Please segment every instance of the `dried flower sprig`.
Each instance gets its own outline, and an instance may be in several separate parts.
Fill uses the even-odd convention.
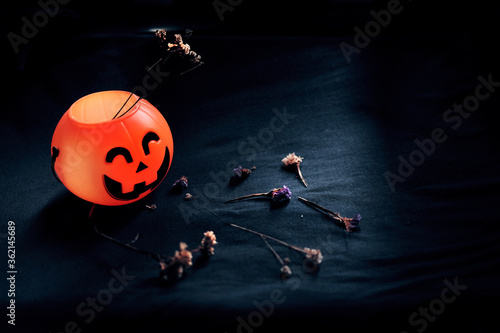
[[[176,250],[174,256],[166,258],[161,257],[159,258],[160,272],[160,278],[166,280],[172,279],[172,277],[177,278],[181,278],[183,274],[185,269],[192,266],[192,260],[193,256],[191,251],[187,250],[187,244],[183,242],[179,242],[179,250]]]
[[[160,278],[167,280],[181,278],[185,270],[191,266],[192,266],[193,252],[200,252],[201,255],[206,256],[214,255],[214,245],[217,245],[216,237],[213,231],[206,231],[199,247],[190,251],[186,243],[180,241],[179,250],[176,250],[174,256],[165,258],[161,257],[159,261],[160,269]]]
[[[305,199],[301,197],[298,197],[298,200],[312,207],[328,216],[334,220],[341,223],[342,226],[349,232],[355,231],[359,229],[359,222],[361,218],[362,218],[360,214],[356,214],[353,218],[349,218],[343,217],[338,213],[327,209],[309,200]]]
[[[268,192],[252,194],[236,198],[227,201],[224,203],[229,203],[246,199],[257,198],[270,198],[273,204],[281,204],[289,202],[292,196],[291,190],[285,185],[281,188],[276,188]]]
[[[306,267],[310,270],[314,271],[316,270],[318,265],[322,262],[323,258],[323,256],[320,250],[316,249],[311,249],[306,247],[304,249],[306,256],[305,267]]]
[[[199,247],[199,251],[202,253],[209,255],[214,255],[214,245],[216,245],[217,244],[216,237],[213,231],[206,231],[204,234],[204,238],[202,239],[201,244]]]
[[[167,46],[167,52],[174,54],[178,54],[180,57],[185,58],[190,62],[196,64],[201,63],[201,56],[196,53],[197,52],[192,51],[189,45],[184,43],[183,39],[181,34],[174,34],[175,39],[171,44],[169,40],[166,30],[156,30],[155,35],[159,38],[160,46]]]
[[[290,261],[288,258],[282,259],[279,255],[269,243],[268,239],[276,242],[301,253],[305,254],[305,267],[307,272],[311,273],[316,272],[323,259],[323,255],[319,249],[313,249],[306,247],[302,248],[298,246],[293,245],[281,240],[276,238],[254,230],[232,223],[226,223],[223,219],[210,209],[204,208],[223,222],[228,225],[260,236],[274,255],[277,258],[281,265],[280,273],[282,278],[287,278],[291,276],[292,272],[288,265]]]
[[[167,77],[170,79],[181,76],[189,72],[202,65],[201,56],[194,52],[189,45],[184,43],[183,38],[181,34],[175,34],[173,38],[166,30],[157,30],[155,34],[159,41],[161,56],[153,65],[147,68],[148,75],[153,75],[153,73],[162,77]],[[153,93],[157,91],[168,80],[162,80],[162,82],[152,89],[148,90],[144,96],[140,96],[128,109],[123,110],[133,95],[132,92],[116,113],[112,119],[120,118],[131,110],[139,100],[148,98]],[[190,37],[193,30],[186,30],[184,37]]]
[[[247,177],[251,174],[252,171],[250,169],[244,168],[240,165],[238,167],[233,169],[233,173],[235,177],[242,179],[246,178]]]
[[[283,167],[288,168],[296,170],[300,179],[305,187],[309,187],[305,180],[301,172],[300,165],[303,159],[303,157],[297,156],[294,152],[287,155],[287,156],[282,159]]]
[[[263,239],[267,246],[278,260],[280,262],[281,266],[280,272],[281,276],[282,279],[286,279],[290,277],[292,273],[291,269],[279,255],[269,243],[266,238],[266,237],[261,235],[262,240]]]
[[[259,235],[267,244],[267,239],[269,239],[286,246],[292,249],[305,254],[306,266],[314,269],[310,271],[316,270],[321,263],[323,259],[323,255],[319,249],[303,248],[293,245],[276,238],[253,230],[248,228],[237,225],[232,223],[228,223],[230,226],[241,229],[245,231]],[[273,252],[278,259],[282,265],[282,273],[287,273],[291,274],[291,271],[284,261],[281,259],[273,249]]]
[[[157,208],[156,204],[153,204],[149,205],[145,205],[145,207],[151,211],[157,210],[155,209]]]
[[[182,192],[184,190],[188,188],[188,178],[185,176],[180,176],[172,185],[172,191],[178,192]]]
[[[132,245],[138,240],[140,236],[139,233],[130,243],[125,243],[117,239],[100,232],[92,220],[92,214],[96,205],[94,204],[91,209],[89,215],[89,221],[96,234],[120,246],[138,253],[148,256],[159,263],[160,271],[160,278],[164,280],[173,280],[181,278],[186,268],[192,266],[193,253],[197,252],[206,257],[214,255],[214,245],[217,244],[215,235],[213,231],[206,231],[203,238],[200,243],[199,247],[190,251],[187,244],[183,242],[179,242],[179,250],[176,250],[173,256],[166,256],[162,255],[138,248]]]

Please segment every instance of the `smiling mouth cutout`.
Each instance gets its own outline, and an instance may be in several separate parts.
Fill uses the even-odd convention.
[[[165,147],[165,154],[162,163],[157,172],[156,180],[146,186],[146,181],[135,184],[133,191],[124,193],[122,183],[119,182],[106,175],[103,175],[104,181],[104,186],[109,195],[115,199],[123,201],[137,199],[142,194],[148,191],[151,191],[156,188],[166,175],[169,169],[170,155],[168,147]],[[132,163],[133,159],[130,153],[126,148],[120,147],[116,147],[109,151],[106,156],[106,162],[111,163],[116,156],[121,155],[124,157],[127,163]],[[153,132],[149,132],[144,137],[142,141],[142,145],[145,155],[149,155],[150,151],[148,145],[150,141],[158,141],[160,140],[157,134]],[[135,173],[138,173],[148,167],[143,163],[141,161]]]

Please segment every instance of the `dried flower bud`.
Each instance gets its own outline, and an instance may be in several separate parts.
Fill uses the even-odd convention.
[[[317,265],[319,265],[322,261],[323,257],[321,251],[316,249],[304,248],[304,250],[306,254],[306,258],[310,260],[313,263]]]
[[[159,262],[160,266],[160,270],[165,271],[167,269],[168,265],[162,260]]]
[[[157,30],[155,34],[159,38],[160,46],[167,47],[166,51],[171,54],[176,54],[194,64],[201,64],[201,56],[196,53],[197,52],[192,51],[190,45],[183,42],[182,34],[174,34],[175,40],[170,42],[167,35],[166,30]],[[192,34],[192,30],[189,30],[188,38]],[[188,32],[188,30],[185,31]]]
[[[166,35],[166,30],[162,29],[163,30],[156,30],[155,34],[159,39],[161,44],[162,43],[166,41],[167,33]]]
[[[237,168],[233,169],[233,174],[238,178],[244,178],[248,177],[251,173],[251,170],[244,168],[240,165]]]
[[[285,158],[282,159],[283,164],[286,166],[291,166],[300,165],[303,159],[302,157],[295,155],[294,151],[293,153],[288,154]]]
[[[304,178],[300,169],[300,165],[303,159],[302,157],[295,155],[295,153],[291,153],[281,160],[283,161],[284,167],[288,168],[292,168],[292,167],[296,168],[296,170],[300,179],[306,188],[307,187],[308,187],[307,183]]]
[[[175,252],[174,258],[174,262],[178,263],[184,266],[188,267],[192,265],[192,260],[193,256],[191,252],[187,249],[187,244],[183,242],[180,242],[179,246],[180,250]]]
[[[177,273],[177,278],[181,278],[183,274],[184,270],[184,266],[182,265],[177,265],[176,269]]]
[[[183,42],[181,34],[176,34],[174,35],[175,37],[175,43],[178,44],[182,44]]]
[[[214,247],[217,243],[216,241],[216,237],[213,231],[206,231],[204,234],[205,237],[202,239],[201,244],[199,248],[201,253],[209,255],[214,255]]]
[[[356,214],[353,218],[342,218],[342,220],[345,225],[346,230],[350,232],[357,230],[358,226],[359,228],[359,224],[361,217],[361,215],[360,214]]]
[[[173,43],[167,43],[168,48],[167,51],[172,53],[176,53],[178,54],[183,58],[187,58],[190,62],[195,63],[200,63],[201,61],[201,56],[197,55],[197,53],[191,50],[190,45],[183,42],[182,37],[180,34],[176,34],[175,37],[175,42]]]
[[[290,201],[291,197],[292,197],[292,193],[289,188],[285,185],[283,185],[283,188],[274,189],[272,192],[272,199],[273,203],[282,203]]]
[[[288,279],[292,274],[292,272],[289,266],[287,265],[283,265],[280,270],[281,274],[281,278],[284,279]]]
[[[150,205],[145,205],[145,207],[151,211],[155,210],[155,209],[158,207],[154,204]]]
[[[183,190],[187,189],[188,185],[188,180],[186,176],[182,176],[176,180],[172,185],[172,190],[179,191],[179,192]]]
[[[160,278],[164,280],[168,280],[168,267],[169,267],[162,259],[160,262],[159,260],[160,270]]]

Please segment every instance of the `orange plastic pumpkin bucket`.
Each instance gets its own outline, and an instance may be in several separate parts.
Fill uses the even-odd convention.
[[[52,140],[52,151],[53,171],[69,191],[83,199],[100,205],[122,205],[136,201],[146,196],[158,186],[167,173],[171,164],[174,150],[172,135],[168,124],[160,112],[149,102],[125,91],[104,91],[87,95],[76,101],[62,117],[54,132]],[[113,119],[122,106],[128,112],[120,117]]]

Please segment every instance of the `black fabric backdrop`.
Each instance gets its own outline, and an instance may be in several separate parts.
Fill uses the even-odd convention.
[[[128,3],[128,10],[116,13],[94,2],[94,7],[75,2],[65,7],[16,55],[6,41],[1,132],[2,253],[7,253],[7,221],[16,222],[16,326],[7,325],[7,284],[2,284],[2,323],[8,332],[95,332],[107,331],[154,332],[186,331],[247,332],[284,331],[302,326],[309,331],[452,332],[490,332],[497,331],[499,243],[498,211],[500,179],[498,173],[498,91],[492,92],[468,118],[446,122],[443,118],[447,111],[475,94],[481,77],[494,82],[490,89],[499,90],[495,48],[494,9],[468,6],[439,8],[416,4],[398,17],[347,63],[338,44],[353,43],[352,27],[369,22],[367,15],[372,8],[384,8],[385,2],[333,6],[320,1],[305,7],[240,4],[220,22],[210,2],[194,11],[193,2],[166,8]],[[168,84],[148,100],[159,107],[172,129],[175,147],[172,167],[161,185],[143,200],[121,207],[96,207],[92,217],[101,230],[126,242],[141,234],[135,246],[171,256],[181,240],[196,248],[205,230],[213,230],[217,236],[215,255],[205,262],[197,261],[176,284],[161,284],[156,262],[95,236],[87,222],[91,204],[74,196],[52,177],[50,166],[50,140],[58,120],[75,100],[92,92],[117,89],[131,91],[145,76],[144,68],[156,61],[157,44],[151,29],[164,26],[195,31],[189,43],[203,58],[206,65]],[[302,247],[320,248],[325,258],[318,271],[309,273],[303,269],[301,254],[275,243],[277,253],[292,260],[293,279],[280,281],[278,262],[258,236],[225,225],[223,221],[249,227]],[[397,174],[401,156],[407,160],[418,147],[414,140],[428,140],[436,128],[441,128],[446,139],[392,192],[384,173]],[[285,207],[273,208],[265,201],[248,201],[225,205],[223,201],[246,194],[266,191],[286,184],[294,195]],[[299,195],[347,216],[362,215],[360,232],[349,233],[296,199]],[[7,8],[2,12],[4,32],[21,31],[21,17],[37,11],[37,7]],[[292,172],[281,169],[281,159],[292,151],[303,157],[302,171],[310,186],[306,189]],[[197,199],[184,202],[183,195],[169,192],[172,182],[183,174],[190,178],[188,191]],[[227,169],[239,165],[258,168],[243,183],[231,183]],[[106,293],[117,274],[127,277],[121,292]],[[92,297],[109,304],[91,308]],[[146,203],[158,205],[153,212],[145,208]]]

